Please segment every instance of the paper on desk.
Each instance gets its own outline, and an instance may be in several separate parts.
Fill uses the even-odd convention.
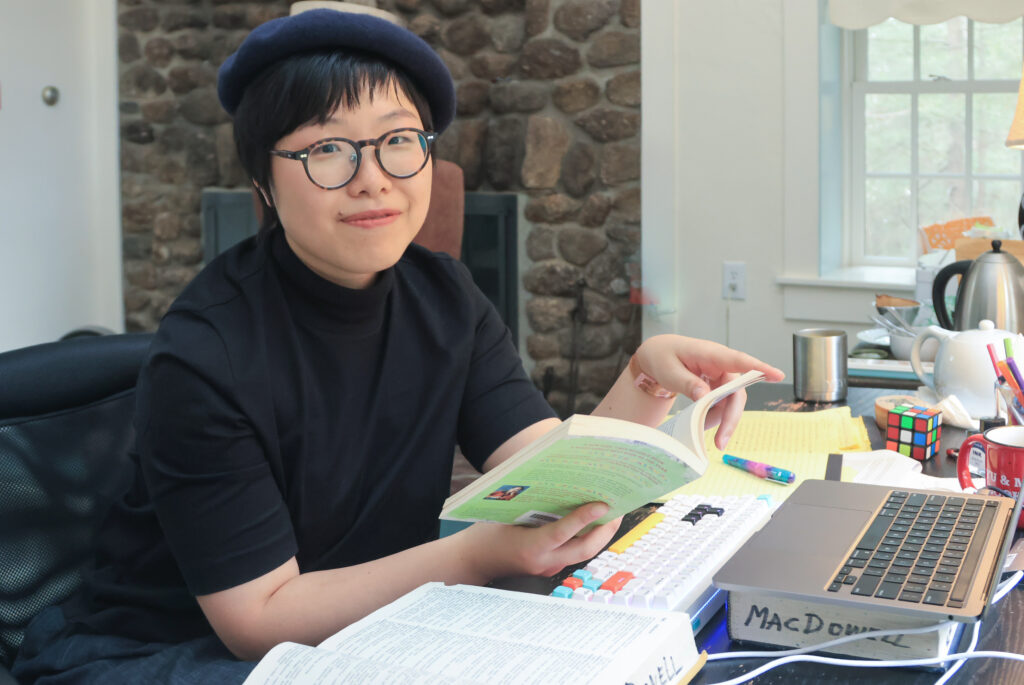
[[[726,448],[727,453],[792,471],[797,475],[794,485],[786,485],[763,479],[722,463],[722,452],[714,446],[714,428],[705,433],[705,444],[709,459],[707,471],[698,479],[666,496],[663,501],[678,493],[710,495],[770,495],[777,503],[786,498],[806,478],[824,478],[828,453],[870,450],[870,442],[862,420],[851,416],[849,407],[839,407],[815,412],[749,411],[744,412]]]
[[[843,480],[849,480],[853,482],[882,485],[892,487],[939,490],[954,492],[963,492],[957,478],[943,478],[922,474],[922,463],[891,450],[876,450],[871,452],[847,453],[843,455]],[[973,479],[976,488],[984,487],[984,478]]]

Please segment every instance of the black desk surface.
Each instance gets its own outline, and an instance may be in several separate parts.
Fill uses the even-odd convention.
[[[844,683],[919,685],[935,682],[937,673],[891,668],[857,668],[798,663],[784,665],[753,679],[754,684],[779,683],[791,684]],[[873,445],[881,446],[881,435],[874,421],[874,400],[882,395],[899,394],[898,390],[871,388],[850,388],[846,403],[826,404],[805,403],[793,399],[792,385],[759,383],[749,388],[747,408],[786,411],[809,411],[848,404],[854,416],[863,416]],[[1012,591],[997,605],[989,610],[982,622],[981,634],[977,649],[1024,653],[1024,591],[1024,585]],[[995,684],[1024,683],[1024,662],[996,659],[979,659],[966,662],[949,682]],[[696,685],[716,683],[740,676],[765,663],[766,659],[740,659],[718,662],[709,662],[692,682]],[[697,647],[711,654],[727,651],[748,651],[749,647],[731,644],[727,635],[723,608],[697,636]],[[945,456],[947,448],[959,446],[967,433],[961,430],[944,425],[941,446],[937,456],[923,464],[923,473],[945,477],[955,476],[955,460]],[[969,625],[964,632],[964,646],[972,630]]]
[[[805,663],[795,663],[778,667],[754,679],[755,684],[793,684],[844,683],[920,685],[933,683],[939,676],[936,672],[888,668],[857,668]],[[748,409],[803,412],[844,405],[850,406],[853,416],[863,416],[873,446],[882,447],[882,436],[874,421],[874,400],[884,395],[901,394],[899,390],[875,388],[851,387],[846,402],[830,404],[801,402],[794,399],[792,385],[760,383],[748,388]],[[977,649],[1024,653],[1024,587],[1012,591],[985,615]],[[996,659],[968,660],[950,682],[995,684],[1024,683],[1024,662]],[[729,651],[751,651],[752,647],[732,644],[727,636],[724,607],[705,626],[696,636],[697,648],[711,654]],[[692,681],[696,685],[708,685],[738,677],[765,663],[767,659],[738,659],[708,663]],[[963,430],[944,426],[938,455],[922,465],[925,474],[950,478],[956,475],[955,460],[945,456],[947,447],[959,447],[966,434]],[[551,579],[527,578],[509,578],[494,583],[499,587],[543,593],[550,591]],[[619,533],[624,533],[638,523],[641,517],[627,516]],[[964,632],[966,645],[972,629],[969,625]]]

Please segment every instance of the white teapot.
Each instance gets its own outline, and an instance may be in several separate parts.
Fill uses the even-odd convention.
[[[940,399],[955,394],[973,418],[991,417],[996,414],[995,386],[996,375],[986,345],[992,343],[997,351],[999,360],[1004,358],[1004,339],[1011,338],[1014,357],[1018,364],[1024,363],[1024,344],[1020,343],[1016,334],[1003,330],[995,329],[992,320],[981,320],[978,329],[957,332],[931,325],[915,338],[911,351],[911,362],[913,370],[921,381],[936,392]],[[939,347],[935,358],[933,378],[927,377],[921,363],[921,346],[929,338],[939,338]]]

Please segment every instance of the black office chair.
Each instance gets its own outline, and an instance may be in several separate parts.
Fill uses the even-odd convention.
[[[21,643],[26,625],[38,612],[67,598],[80,583],[82,569],[91,559],[97,529],[113,498],[127,487],[129,475],[127,452],[133,438],[132,421],[136,378],[152,338],[152,333],[81,337],[33,346],[0,354],[0,685],[14,682],[8,670]]]

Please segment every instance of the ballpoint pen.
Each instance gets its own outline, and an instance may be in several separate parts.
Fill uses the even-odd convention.
[[[792,484],[795,480],[796,474],[791,471],[771,466],[763,463],[751,461],[727,454],[723,454],[723,462],[728,465],[745,470],[750,473],[761,478],[784,484]]]

